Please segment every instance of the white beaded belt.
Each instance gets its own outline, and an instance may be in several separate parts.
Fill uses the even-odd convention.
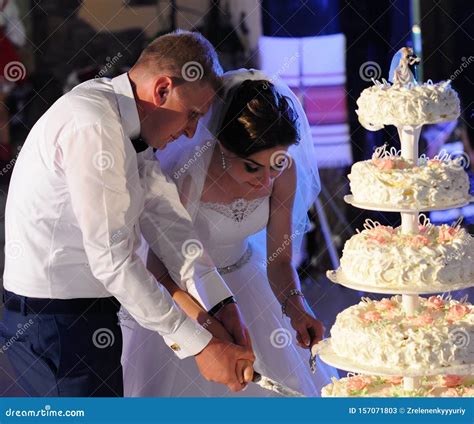
[[[235,271],[239,269],[249,262],[250,258],[252,257],[253,251],[251,245],[249,244],[246,250],[239,260],[235,263],[231,265],[223,267],[218,267],[217,270],[221,275],[227,274]]]

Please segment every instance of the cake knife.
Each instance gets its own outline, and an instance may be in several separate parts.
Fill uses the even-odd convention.
[[[248,361],[243,361],[243,367],[237,372],[242,372],[245,381],[250,381],[249,373],[253,372],[252,382],[258,385],[262,388],[266,390],[272,391],[281,395],[285,397],[306,397],[306,396],[288,387],[283,385],[268,377],[262,375],[254,370],[253,369],[252,363]]]
[[[262,388],[279,394],[285,397],[306,397],[306,396],[275,381],[265,376],[262,376],[259,372],[254,371],[252,382],[258,385]]]

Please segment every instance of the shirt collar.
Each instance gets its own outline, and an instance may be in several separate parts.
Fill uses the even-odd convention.
[[[127,73],[124,73],[112,79],[112,85],[117,98],[120,116],[125,135],[132,139],[140,135],[140,123],[137,106],[130,81]]]

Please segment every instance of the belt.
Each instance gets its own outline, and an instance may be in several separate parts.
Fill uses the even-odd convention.
[[[224,275],[235,271],[239,269],[248,263],[252,256],[253,252],[252,246],[249,243],[248,246],[246,250],[242,256],[241,256],[237,262],[231,265],[222,267],[218,267],[217,270],[220,275]]]
[[[120,303],[114,297],[98,298],[55,299],[32,298],[18,295],[14,293],[4,290],[3,295],[3,301],[6,309],[10,311],[19,312],[25,315],[28,314],[76,314],[80,315],[89,314],[116,314],[120,308]]]

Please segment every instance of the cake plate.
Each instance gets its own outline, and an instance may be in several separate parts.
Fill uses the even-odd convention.
[[[409,213],[419,212],[426,211],[435,211],[452,209],[461,208],[473,202],[474,202],[474,197],[471,196],[463,201],[444,206],[432,207],[426,206],[418,209],[402,207],[388,206],[385,204],[376,204],[361,202],[355,200],[353,195],[344,195],[344,201],[349,204],[355,207],[362,209],[376,211],[388,212]]]
[[[423,287],[414,287],[416,286],[399,288],[369,285],[351,280],[343,271],[341,267],[337,270],[327,271],[326,275],[328,278],[332,282],[354,290],[374,293],[383,294],[390,294],[413,295],[428,294],[443,293],[472,287],[472,281],[468,281],[451,284],[447,287],[435,282],[429,283]]]
[[[474,364],[455,365],[447,367],[443,367],[427,369],[413,369],[390,367],[372,367],[366,364],[361,364],[348,358],[342,357],[336,354],[332,348],[330,337],[313,346],[314,354],[318,355],[322,361],[336,368],[344,370],[368,375],[391,376],[403,376],[405,381],[408,378],[416,378],[426,376],[431,376],[443,374],[470,375],[474,374]]]

